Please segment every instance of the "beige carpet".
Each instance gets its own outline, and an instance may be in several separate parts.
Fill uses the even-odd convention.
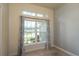
[[[61,51],[56,48],[52,48],[50,49],[43,49],[30,52],[22,54],[24,56],[69,56],[67,54]]]

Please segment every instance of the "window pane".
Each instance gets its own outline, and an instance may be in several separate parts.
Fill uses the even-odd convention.
[[[30,43],[34,43],[35,41],[35,33],[24,33],[24,43],[29,44]]]
[[[24,21],[24,28],[35,28],[35,22],[33,21]]]
[[[39,30],[41,29],[37,29],[37,32],[41,31]]]
[[[33,13],[32,12],[32,16],[35,16],[37,14]]]
[[[37,24],[37,42],[41,42],[46,41],[48,37],[47,36],[47,32],[48,34],[47,29],[47,21],[41,20],[43,21],[38,21]]]
[[[47,32],[47,22],[45,21],[39,21],[41,22],[37,22],[37,29],[38,27],[37,31],[43,32]]]
[[[37,16],[40,17],[44,17],[44,15],[43,14],[39,14],[38,12]]]
[[[23,11],[22,14],[24,15],[31,16],[35,16],[36,13],[27,11]]]
[[[25,10],[27,11],[22,11],[22,15],[27,16],[33,17],[31,16],[41,17],[48,18],[48,15],[44,13],[39,13],[31,11]]]
[[[45,32],[40,32],[40,41],[43,42],[41,41],[46,41],[47,39],[47,33]]]
[[[29,21],[25,20],[24,23],[24,43],[28,44],[36,42],[35,41],[35,21]]]
[[[28,29],[24,29],[24,32],[35,32],[35,29],[27,28]]]
[[[37,42],[40,42],[47,41],[47,37],[48,39],[47,34],[46,32],[45,32],[37,32]]]
[[[42,42],[47,40],[47,33],[48,35],[47,30],[47,21],[43,20],[33,21],[29,20],[25,20],[24,23],[24,44],[28,44],[38,42]]]

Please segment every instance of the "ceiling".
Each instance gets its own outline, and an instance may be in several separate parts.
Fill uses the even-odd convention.
[[[64,4],[62,3],[33,3],[33,4],[44,7],[54,9],[52,8],[56,8]]]

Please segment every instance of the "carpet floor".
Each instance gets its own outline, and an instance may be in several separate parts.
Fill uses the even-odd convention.
[[[30,52],[24,53],[23,52],[22,56],[68,56],[68,54],[64,53],[65,52],[58,50],[60,49],[54,48],[50,48],[52,49],[42,49]]]

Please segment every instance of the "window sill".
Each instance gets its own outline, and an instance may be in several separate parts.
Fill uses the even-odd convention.
[[[28,44],[23,45],[25,46],[34,45],[39,44],[43,44],[47,42],[45,41],[41,42],[39,42]]]

